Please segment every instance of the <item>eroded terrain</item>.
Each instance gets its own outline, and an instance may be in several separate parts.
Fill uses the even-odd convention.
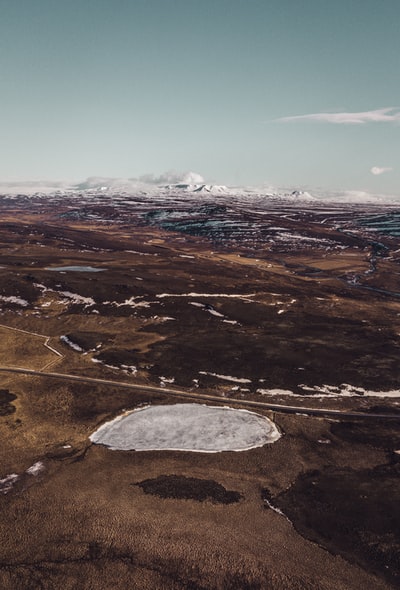
[[[306,203],[179,196],[164,199],[100,194],[0,197],[0,368],[22,368],[154,387],[130,389],[99,382],[70,381],[37,374],[0,373],[0,489],[2,544],[0,555],[0,587],[6,588],[278,589],[389,588],[399,586],[399,433],[400,255],[396,209],[388,206]],[[256,412],[273,419],[283,436],[273,444],[241,452],[199,453],[176,451],[113,451],[90,442],[89,436],[105,422],[124,412],[149,404],[176,404],[173,388],[195,395],[206,394],[246,409],[246,400],[299,407],[297,415],[260,408]],[[343,410],[343,417],[304,415],[303,407]],[[353,412],[364,414],[365,419],[345,416]]]

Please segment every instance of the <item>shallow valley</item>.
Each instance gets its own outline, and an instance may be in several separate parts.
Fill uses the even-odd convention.
[[[0,197],[0,368],[21,368],[137,384],[135,389],[0,371],[0,478],[1,528],[6,541],[0,549],[0,587],[21,588],[265,589],[397,588],[400,577],[399,449],[400,248],[395,224],[398,214],[391,206],[244,200],[171,196],[168,202],[137,196],[96,194]],[[124,413],[148,405],[175,405],[174,388],[190,393],[194,403],[197,394],[212,394],[223,405],[247,409],[246,400],[299,407],[297,415],[260,408],[256,412],[273,420],[282,436],[273,443],[240,452],[216,452],[112,450],[89,440],[96,428]],[[341,410],[342,416],[311,416],[301,411],[303,407]],[[354,412],[363,415],[356,419],[345,415]]]

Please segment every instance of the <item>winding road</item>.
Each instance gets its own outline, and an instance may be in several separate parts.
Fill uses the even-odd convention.
[[[215,403],[220,403],[252,407],[277,412],[293,414],[303,414],[313,416],[325,416],[345,419],[352,418],[361,419],[400,420],[400,414],[390,413],[367,413],[351,411],[345,411],[322,408],[314,408],[275,404],[244,399],[226,398],[219,396],[202,393],[191,392],[172,388],[160,387],[149,385],[137,384],[106,379],[87,377],[76,375],[52,372],[48,372],[16,367],[8,367],[0,366],[0,372],[51,378],[67,381],[72,381],[129,389],[139,392],[147,392],[155,394],[167,394],[174,397],[183,398],[199,401],[211,401]]]

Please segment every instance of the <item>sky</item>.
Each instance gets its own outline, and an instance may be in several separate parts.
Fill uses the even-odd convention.
[[[0,0],[0,181],[49,180],[80,181],[90,176],[138,178],[144,175],[162,176],[166,171],[195,171],[211,183],[234,185],[263,185],[364,191],[400,195],[400,0],[191,0]]]

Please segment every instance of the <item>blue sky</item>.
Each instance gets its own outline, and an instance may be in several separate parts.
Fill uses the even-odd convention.
[[[399,194],[400,178],[400,6],[399,0],[302,0],[34,0],[0,0],[0,180],[53,179],[80,180],[89,176],[136,177],[149,173],[158,175],[168,170],[193,170],[215,183],[369,190],[373,192]],[[393,111],[372,112],[392,107]],[[365,113],[355,117],[345,113]]]

